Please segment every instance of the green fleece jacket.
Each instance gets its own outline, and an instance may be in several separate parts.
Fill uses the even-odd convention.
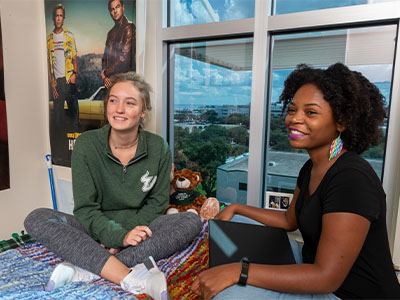
[[[84,132],[76,141],[72,155],[72,178],[74,202],[74,214],[92,238],[108,247],[113,248],[123,247],[123,240],[127,233],[137,225],[148,225],[163,212],[169,201],[169,182],[172,158],[168,144],[162,137],[143,130],[139,133],[139,140],[135,157],[125,166],[112,154],[108,141],[110,126],[106,125],[99,129]]]

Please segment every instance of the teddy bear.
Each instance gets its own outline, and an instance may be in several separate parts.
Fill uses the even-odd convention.
[[[187,211],[194,213],[205,219],[212,219],[219,211],[219,203],[217,199],[212,197],[208,198],[195,190],[202,180],[201,173],[186,169],[175,171],[173,166],[171,174],[170,202],[166,209],[166,214],[170,214]]]

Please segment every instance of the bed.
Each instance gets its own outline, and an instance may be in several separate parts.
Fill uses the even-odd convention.
[[[44,292],[45,286],[55,266],[64,261],[41,244],[34,241],[29,235],[23,234],[14,234],[12,239],[0,242],[0,299],[125,299],[152,299],[146,294],[134,295],[123,290],[118,286],[104,279],[99,279],[89,283],[76,282],[68,284],[51,292]],[[169,293],[171,299],[198,299],[199,297],[190,291],[189,287],[200,272],[208,267],[208,222],[203,219],[203,226],[200,233],[187,248],[157,262],[159,269],[164,272],[167,279]]]

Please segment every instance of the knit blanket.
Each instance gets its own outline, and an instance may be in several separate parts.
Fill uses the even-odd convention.
[[[150,296],[144,294],[134,295],[123,290],[118,286],[104,279],[99,279],[89,283],[77,282],[70,283],[51,292],[44,292],[45,286],[55,266],[64,261],[38,242],[34,242],[0,253],[0,299],[103,299],[132,299],[151,300]],[[157,262],[159,269],[165,273],[171,300],[176,299],[198,299],[199,297],[190,291],[190,286],[199,273],[208,267],[208,230],[207,221],[203,221],[203,229],[187,248]]]

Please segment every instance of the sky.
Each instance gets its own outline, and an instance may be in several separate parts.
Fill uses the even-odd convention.
[[[296,12],[315,10],[320,9],[324,9],[338,7],[342,7],[351,5],[355,5],[366,4],[369,0],[276,0],[276,14],[280,14]]]
[[[173,18],[171,19],[172,26],[195,24],[201,24],[201,23],[231,20],[254,17],[255,0],[171,0]],[[365,4],[372,0],[278,0],[274,1],[274,14],[279,14],[329,8]],[[373,0],[375,2],[383,2],[389,0]]]
[[[245,105],[250,103],[251,97],[251,91],[252,71],[233,71],[225,68],[202,62],[198,60],[175,54],[174,60],[175,64],[174,73],[174,105],[186,105],[190,104],[199,105]],[[175,13],[175,20],[171,22],[176,25],[184,25],[211,22],[213,17],[216,21],[234,20],[234,19],[254,17],[254,0],[172,0],[172,9]],[[317,9],[360,4],[365,4],[368,0],[278,0],[277,13],[284,13],[303,10]],[[352,69],[361,72],[371,81],[379,84],[383,94],[388,98],[392,73],[392,64],[385,65],[353,66]],[[272,75],[272,102],[277,101],[282,90],[284,80],[292,70],[275,70]],[[202,46],[219,44],[217,42],[207,42]],[[207,56],[207,48],[203,51]],[[386,0],[373,0],[377,2]],[[324,31],[323,35],[328,34]]]
[[[250,0],[171,0],[172,10],[175,17],[171,21],[172,25],[181,25],[198,24],[215,21],[221,21],[255,17],[254,16],[254,1]]]
[[[225,104],[234,105],[246,105],[250,103],[251,97],[251,87],[252,71],[233,71],[229,69],[209,64],[204,63],[200,61],[179,55],[175,55],[175,80],[174,104],[180,104],[193,103],[207,105],[221,105]]]
[[[46,35],[48,35],[54,28],[52,17],[52,11],[54,6],[59,3],[63,4],[66,10],[66,14],[63,27],[74,34],[77,46],[78,56],[90,53],[102,54],[104,51],[105,43],[108,31],[114,26],[114,22],[111,17],[108,10],[108,0],[45,0]],[[124,13],[130,21],[136,24],[136,7],[135,0],[125,0],[124,3],[125,8]]]

